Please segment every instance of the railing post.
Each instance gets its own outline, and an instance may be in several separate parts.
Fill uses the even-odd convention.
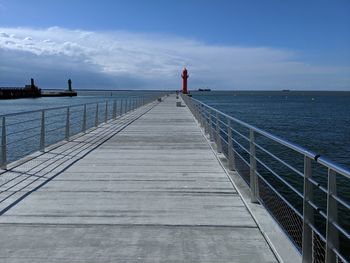
[[[87,113],[87,108],[85,103],[84,107],[83,114],[82,131],[83,132],[85,133],[86,131],[86,124],[87,118],[86,120],[87,115],[86,117]]]
[[[123,115],[123,99],[120,99],[120,104],[119,108],[120,112],[120,116]]]
[[[200,109],[200,105],[198,104],[196,104],[197,111],[198,117],[198,121],[200,125],[201,127],[202,125],[202,117]]]
[[[195,105],[195,108],[196,118],[199,124],[201,123],[200,120],[200,113],[197,102]]]
[[[202,104],[202,110],[204,118],[204,127],[205,133],[209,134],[210,130],[209,132],[209,113],[205,111],[204,112],[204,107]]]
[[[191,111],[196,120],[198,121],[197,111],[194,103],[191,99],[189,102],[190,102]],[[187,106],[187,103],[186,104]]]
[[[235,160],[233,148],[232,132],[231,125],[231,121],[232,120],[228,119],[228,123],[227,125],[228,131],[227,129],[228,139],[228,162],[229,170],[235,170]]]
[[[192,103],[192,106],[195,118],[199,124],[199,113],[198,115],[199,112],[198,111],[197,104]]]
[[[253,130],[251,129],[249,130],[250,146],[250,180],[251,198],[251,202],[254,203],[258,203],[258,180],[256,172],[257,167],[256,162],[256,156],[255,139],[255,135]]]
[[[197,121],[198,121],[198,119],[197,110],[193,101],[193,100],[188,101],[190,102],[191,111]]]
[[[106,100],[105,111],[105,121],[103,122],[107,123],[108,119],[108,100]]]
[[[96,110],[95,121],[95,126],[97,127],[99,123],[99,105],[97,102],[96,106]]]
[[[44,152],[45,148],[45,110],[42,110],[41,113],[41,124],[40,141],[40,151]]]
[[[210,109],[209,112],[209,135],[210,141],[214,141],[213,130],[213,125],[212,125],[213,123],[212,118],[212,114]]]
[[[198,104],[197,103],[198,116],[199,120],[198,120],[200,125],[201,125],[202,128],[203,126],[203,118],[201,108],[200,106],[202,105]]]
[[[221,138],[220,125],[220,121],[218,112],[216,112],[216,139],[217,151],[218,153],[222,153],[222,145]]]
[[[314,218],[314,212],[312,207],[309,202],[313,200],[313,188],[312,184],[309,180],[312,176],[312,159],[307,156],[304,156],[304,186],[303,209],[303,224],[302,247],[302,263],[312,263],[313,257],[312,240],[313,238],[312,229],[309,224],[313,224]]]
[[[69,140],[70,132],[70,107],[67,107],[67,111],[66,122],[65,139],[68,140]]]
[[[336,262],[337,257],[335,251],[334,253],[333,249],[339,250],[339,235],[337,230],[332,223],[338,223],[338,207],[337,202],[332,195],[337,196],[337,185],[336,172],[328,168],[328,182],[327,203],[327,214],[326,237],[326,262],[331,263]]]
[[[7,148],[6,131],[6,119],[4,115],[2,118],[2,132],[1,147],[1,151],[2,155],[0,168],[3,169],[7,169]]]
[[[116,117],[116,112],[117,106],[117,102],[118,101],[114,100],[113,105],[113,118],[115,121]]]
[[[202,109],[202,105],[200,103],[198,107],[199,108],[200,116],[200,121],[201,125],[205,130],[205,124],[204,119],[205,121],[204,114],[204,113]]]
[[[125,97],[124,110],[124,114],[128,113],[127,112],[128,103],[128,99],[126,98]]]

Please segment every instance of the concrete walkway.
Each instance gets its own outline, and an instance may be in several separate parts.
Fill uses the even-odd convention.
[[[187,107],[175,107],[176,99],[172,95],[148,111],[140,109],[139,116],[119,132],[66,168],[46,184],[37,189],[0,216],[0,262],[164,262],[277,262],[275,257],[227,176]],[[114,126],[118,122],[109,124],[108,129],[113,130]]]

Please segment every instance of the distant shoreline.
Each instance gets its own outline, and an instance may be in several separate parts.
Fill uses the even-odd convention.
[[[211,89],[211,92],[276,92],[280,93],[284,92],[284,93],[305,92],[341,92],[350,93],[350,90],[287,90],[289,91],[283,90],[239,90],[234,89],[226,90],[220,89],[216,90]],[[116,91],[114,92],[123,91],[138,91],[147,92],[172,91],[176,92],[176,89],[124,89],[85,89],[75,88],[75,91],[79,92],[80,91]],[[56,88],[45,88],[41,90],[60,90],[59,88],[55,89]],[[191,92],[202,92],[197,90],[199,89],[194,90],[188,90]]]

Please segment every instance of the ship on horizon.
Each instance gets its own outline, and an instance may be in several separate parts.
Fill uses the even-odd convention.
[[[198,91],[203,91],[208,92],[212,90],[208,88],[207,88],[199,88]]]

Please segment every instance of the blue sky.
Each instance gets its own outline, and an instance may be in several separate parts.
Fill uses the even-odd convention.
[[[79,88],[178,88],[181,67],[188,66],[190,74],[190,87],[196,88],[208,86],[214,89],[267,89],[350,90],[350,0],[316,1],[271,1],[240,1],[158,0],[88,1],[0,0],[0,85],[22,85],[27,78],[34,76],[43,87],[58,87],[63,79],[71,77]]]

